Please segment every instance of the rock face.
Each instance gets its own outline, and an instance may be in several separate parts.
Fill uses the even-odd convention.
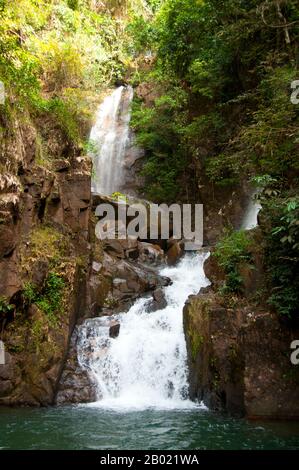
[[[299,337],[299,330],[292,328],[275,313],[270,311],[268,306],[258,294],[261,287],[266,288],[263,260],[263,249],[260,228],[251,231],[250,253],[254,269],[244,262],[239,264],[238,271],[242,280],[242,293],[223,296],[220,289],[227,277],[213,255],[204,264],[205,273],[212,283],[211,287],[204,289],[196,296],[190,297],[184,309],[184,328],[187,345],[191,399],[203,400],[211,409],[224,410],[236,415],[244,415],[253,419],[263,418],[272,419],[299,419],[299,369],[290,362],[291,351],[290,346],[293,339]]]
[[[184,309],[184,328],[187,344],[191,398],[202,400],[213,409],[224,410],[237,415],[245,415],[250,418],[291,419],[299,419],[299,389],[298,384],[299,374],[298,367],[291,364],[290,357],[291,353],[290,345],[294,337],[299,337],[299,331],[292,330],[280,322],[276,314],[246,305],[229,308],[221,303],[212,289],[190,298]]]
[[[90,308],[87,314],[90,316],[95,316],[110,315],[122,311],[126,311],[137,297],[161,287],[169,284],[170,280],[165,277],[161,277],[154,268],[150,266],[151,257],[146,265],[138,259],[134,260],[119,258],[117,254],[112,256],[110,250],[109,253],[104,252],[102,262],[96,266],[96,272],[94,264],[89,284],[90,284],[89,294],[90,296],[89,302]]]
[[[76,349],[77,333],[75,328],[72,338],[67,361],[62,374],[58,388],[55,401],[57,405],[82,403],[86,403],[96,401],[97,394],[96,393],[96,385],[91,380],[86,371],[82,369],[78,362]]]
[[[0,365],[0,405],[47,405],[53,403],[57,387],[65,360],[72,331],[81,314],[88,308],[87,283],[91,250],[89,228],[91,204],[90,182],[91,166],[89,158],[80,155],[80,150],[73,147],[66,136],[52,123],[44,121],[42,128],[44,134],[48,161],[37,164],[35,160],[37,153],[37,128],[30,124],[14,123],[15,131],[0,143],[0,162],[1,166],[0,185],[0,296],[2,308],[0,315],[0,324],[6,349],[6,365]],[[51,274],[56,279],[63,279],[64,287],[59,311],[48,313],[45,295],[37,306],[34,297],[40,296]]]

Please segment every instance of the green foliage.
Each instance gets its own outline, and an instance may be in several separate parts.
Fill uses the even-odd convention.
[[[30,282],[26,283],[23,290],[23,296],[25,300],[28,304],[36,304],[46,315],[50,324],[53,326],[57,326],[58,315],[62,313],[63,307],[63,291],[65,287],[65,282],[62,277],[53,272],[50,272],[47,277],[45,281],[44,285],[41,290],[36,286]]]
[[[271,226],[271,231],[266,234],[266,263],[268,270],[271,287],[271,294],[268,302],[282,315],[292,318],[298,317],[299,309],[299,208],[299,197],[297,195],[290,197],[281,197],[269,200],[265,203],[265,213],[267,224]]]
[[[148,21],[148,19],[141,16],[134,16],[130,22],[127,27],[127,31],[132,40],[128,45],[129,51],[134,54],[143,54],[150,51],[156,39],[156,31],[152,25],[152,23]]]
[[[206,176],[215,186],[230,186],[239,184],[240,180],[249,176],[265,174],[278,179],[298,174],[298,150],[299,108],[290,102],[290,83],[297,78],[296,61],[296,46],[299,36],[299,11],[295,0],[280,2],[280,13],[274,1],[268,1],[266,10],[264,0],[228,0],[224,2],[217,0],[166,0],[161,6],[149,28],[157,30],[152,35],[153,40],[151,46],[156,54],[155,73],[160,79],[158,93],[170,95],[176,90],[183,90],[187,97],[180,111],[185,116],[174,139],[169,139],[168,158],[184,149],[185,166],[194,161],[198,163],[201,173],[198,177]],[[150,135],[145,137],[155,143],[155,154],[163,153],[164,140],[159,127],[159,117],[164,127],[163,118],[167,111],[158,108],[155,103],[153,107],[155,116]],[[149,167],[144,169],[151,177],[150,186],[160,186],[158,179],[163,172],[164,162],[155,158],[149,153]],[[148,134],[148,123],[141,119],[136,131],[142,135],[141,143],[144,139],[144,133]],[[284,27],[273,28],[268,25],[283,25],[284,19],[292,25],[288,31],[292,44],[288,43]],[[179,167],[174,174],[173,179],[183,172]],[[171,115],[170,122],[176,122]],[[154,173],[153,166],[159,168]]]
[[[80,135],[78,125],[79,119],[75,110],[75,112],[66,105],[65,101],[59,98],[54,98],[48,102],[47,107],[48,112],[52,114],[56,121],[61,127],[65,132],[69,139],[75,143],[78,143],[80,139]]]
[[[195,329],[188,331],[188,336],[190,339],[191,351],[191,355],[194,363],[200,350],[203,345],[204,341],[204,337],[197,332],[196,331]]]
[[[5,321],[5,320],[9,314],[10,314],[14,311],[15,307],[14,305],[9,303],[8,299],[2,296],[1,298],[0,296],[0,320]]]
[[[212,182],[220,186],[233,186],[239,182],[240,172],[240,160],[236,156],[232,156],[224,154],[220,154],[209,158],[206,163],[206,174],[210,180]]]
[[[26,282],[23,288],[23,296],[26,302],[28,302],[28,304],[30,304],[34,303],[37,298],[37,290],[35,285],[30,282]]]
[[[250,254],[248,250],[251,242],[251,240],[247,232],[242,230],[235,232],[229,232],[219,241],[213,254],[217,259],[221,267],[222,267],[227,271],[234,267],[235,264],[242,261],[250,261]]]
[[[1,4],[2,13],[0,21],[0,80],[4,82],[6,94],[6,102],[22,116],[25,111],[34,118],[38,117],[50,112],[57,125],[65,131],[67,137],[77,143],[81,142],[87,134],[90,123],[91,103],[95,94],[123,77],[131,59],[127,48],[128,36],[122,23],[106,8],[97,8],[86,0],[66,0],[52,2],[29,0],[12,0]],[[131,0],[130,7],[141,9],[144,2]]]
[[[67,5],[73,10],[78,10],[79,6],[79,0],[67,0]]]
[[[212,183],[213,193],[220,186],[237,186],[244,180],[252,180],[259,190],[258,197],[264,207],[262,213],[266,250],[264,262],[268,273],[271,293],[268,301],[280,314],[293,318],[298,316],[299,294],[299,229],[298,196],[299,170],[298,148],[299,136],[299,107],[291,103],[291,81],[298,79],[299,10],[297,0],[287,0],[282,2],[255,0],[249,2],[245,0],[165,0],[161,5],[151,24],[141,31],[136,31],[139,44],[150,45],[155,58],[154,67],[144,79],[156,98],[147,100],[147,105],[138,103],[133,110],[133,120],[139,143],[146,149],[146,161],[143,172],[146,178],[146,192],[152,199],[172,200],[185,194],[189,198],[188,189],[191,185],[193,176],[185,169],[198,168],[197,180],[207,187],[207,179]],[[226,282],[222,289],[224,293],[242,292],[243,283],[240,273],[240,264],[252,262],[249,247],[250,237],[243,232],[225,235],[217,246],[214,254],[226,274]],[[141,34],[151,30],[151,40]]]
[[[124,194],[120,192],[114,192],[111,196],[112,199],[116,201],[120,201],[118,200],[125,201],[126,203],[127,199],[127,196]]]
[[[284,213],[280,219],[281,226],[276,227],[272,230],[272,234],[275,238],[277,235],[282,236],[279,241],[283,244],[288,244],[290,249],[294,251],[294,252],[299,251],[299,197],[298,196],[288,199],[282,211]]]
[[[226,275],[226,280],[222,290],[223,293],[237,293],[242,291],[243,281],[239,271],[239,266],[243,263],[251,264],[252,256],[249,249],[251,241],[250,237],[246,231],[241,230],[236,232],[228,233],[218,242],[212,255],[216,258],[219,264],[223,269]]]
[[[132,125],[137,132],[137,143],[144,148],[146,152],[147,160],[144,166],[142,173],[146,178],[146,186],[145,190],[148,197],[158,202],[169,202],[174,201],[180,190],[178,179],[182,173],[186,163],[185,149],[180,143],[180,135],[184,126],[185,120],[185,115],[183,108],[185,102],[186,96],[184,92],[178,88],[174,88],[170,93],[160,96],[155,102],[154,106],[150,108],[135,100],[132,113]]]
[[[246,147],[246,151],[249,155],[252,163],[257,172],[262,171],[275,178],[284,176],[287,172],[298,171],[299,165],[297,155],[298,144],[299,114],[299,109],[290,102],[290,84],[296,77],[296,70],[289,66],[283,66],[267,72],[257,89],[257,97],[259,105],[258,109],[254,112],[251,125],[243,128],[240,134],[240,146]]]

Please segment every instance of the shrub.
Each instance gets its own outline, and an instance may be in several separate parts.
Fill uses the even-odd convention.
[[[224,285],[221,290],[224,293],[238,293],[242,291],[243,283],[242,277],[240,276],[239,269],[240,264],[245,262],[251,264],[252,258],[249,248],[251,241],[249,234],[245,231],[241,230],[233,233],[228,232],[217,244],[212,256],[216,257],[219,264],[223,269],[226,275],[226,280]]]
[[[265,201],[265,218],[271,230],[266,235],[266,263],[271,285],[271,294],[268,301],[270,305],[274,306],[278,313],[289,318],[293,318],[298,317],[299,307],[299,196],[292,196],[290,197],[281,197]]]
[[[44,312],[47,317],[49,322],[52,326],[56,326],[58,318],[57,315],[62,312],[63,306],[63,291],[65,286],[65,282],[63,278],[54,272],[50,272],[47,277],[43,287],[40,291],[33,283],[26,283],[23,290],[23,296],[25,300],[30,305],[35,304]]]
[[[14,312],[15,306],[15,305],[9,303],[8,299],[2,296],[1,298],[0,296],[0,321],[1,327],[2,329],[2,325],[9,319],[10,315]],[[0,331],[1,333],[1,329]]]

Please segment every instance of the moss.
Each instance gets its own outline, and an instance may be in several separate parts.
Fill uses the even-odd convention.
[[[4,297],[0,297],[0,315],[4,315],[4,316],[9,313],[14,309],[14,305],[10,304],[8,299]]]
[[[31,272],[34,261],[38,259],[49,259],[55,262],[61,259],[62,255],[63,236],[53,228],[49,226],[40,226],[33,229],[30,235],[28,247],[24,244],[21,254],[21,266],[24,271]]]
[[[50,272],[45,281],[44,285],[41,290],[37,286],[30,282],[26,283],[23,292],[23,296],[28,305],[35,304],[47,317],[49,324],[54,327],[57,326],[59,317],[63,312],[63,293],[65,286],[65,280],[55,272]]]
[[[205,320],[209,314],[209,308],[210,304],[209,300],[201,297],[197,298],[194,298],[188,306],[188,324],[186,329],[188,337],[190,341],[191,356],[194,363],[200,350],[204,343],[205,339],[205,333],[204,335],[205,327]]]
[[[46,168],[51,168],[51,162],[50,158],[45,149],[45,145],[42,136],[39,134],[37,134],[35,139],[36,147],[35,162],[39,165]]]
[[[32,323],[31,330],[30,328],[32,342],[30,344],[30,350],[34,352],[34,351],[39,350],[40,346],[40,345],[43,341],[45,332],[45,325],[43,321],[44,320],[38,319],[40,320],[36,320]]]
[[[37,256],[43,256],[41,255],[47,256],[52,258],[60,256],[61,252],[59,245],[62,239],[62,235],[53,228],[51,227],[43,226],[35,229],[31,234],[30,240],[33,254]]]
[[[191,349],[191,353],[193,362],[195,362],[197,355],[199,352],[204,342],[204,337],[196,332],[195,330],[189,330],[188,333],[188,335],[190,339]]]

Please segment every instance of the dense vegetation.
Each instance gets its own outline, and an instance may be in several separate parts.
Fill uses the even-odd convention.
[[[143,170],[147,182],[146,189],[149,196],[154,195],[162,200],[173,200],[190,196],[186,189],[191,188],[191,195],[202,186],[210,186],[212,195],[219,188],[235,189],[244,181],[252,180],[263,189],[262,194],[266,265],[270,284],[269,302],[281,313],[290,316],[298,315],[299,293],[299,235],[298,231],[299,135],[299,107],[291,102],[291,84],[298,76],[299,7],[297,0],[225,0],[165,0],[153,20],[140,35],[140,23],[135,25],[136,52],[144,49],[152,51],[152,68],[140,74],[139,79],[156,88],[156,94],[149,106],[144,102],[136,100],[133,118],[139,141],[147,149],[147,161]],[[239,290],[240,278],[231,265],[237,250],[232,250],[226,261],[221,254],[222,263],[229,272],[226,289]],[[232,240],[236,247],[243,236],[239,234],[220,243],[218,253]],[[134,23],[130,29],[134,35]]]
[[[239,270],[240,265],[243,263],[248,263],[252,262],[252,259],[250,251],[250,245],[251,241],[248,232],[242,230],[238,231],[234,231],[231,233],[226,233],[218,243],[212,256],[214,256],[218,261],[219,265],[223,270],[226,276],[226,279],[220,291],[224,294],[238,293],[242,292],[243,286],[243,280]]]
[[[41,0],[0,0],[0,80],[4,83],[6,95],[5,107],[1,106],[1,112],[7,119],[14,113],[23,116],[25,111],[33,119],[41,116],[45,113],[51,114],[72,141],[78,142],[84,138],[89,127],[94,99],[98,102],[101,91],[122,79],[129,64],[129,58],[125,28],[126,20],[120,15],[125,14],[129,20],[131,9],[143,15],[145,6],[143,0],[95,2],[86,0],[45,1]]]
[[[7,99],[1,107],[0,136],[2,140],[9,127],[6,123],[16,115],[22,119],[36,120],[51,116],[72,143],[81,145],[87,135],[95,98],[108,87],[128,79],[136,86],[147,87],[148,99],[135,99],[132,119],[139,143],[146,149],[146,162],[142,171],[146,179],[146,194],[157,201],[166,201],[200,199],[200,188],[206,187],[213,193],[224,187],[229,191],[252,179],[262,189],[265,258],[270,287],[269,301],[280,313],[292,316],[298,313],[299,295],[299,215],[298,211],[299,151],[299,106],[291,103],[291,83],[298,78],[299,5],[297,0],[109,0],[101,2],[84,0],[47,1],[39,0],[0,0],[0,80],[4,83]],[[2,311],[10,307],[1,304]]]
[[[153,81],[159,89],[159,94],[152,108],[148,109],[143,105],[136,106],[135,121],[141,143],[147,147],[149,159],[145,172],[149,177],[150,188],[162,190],[164,178],[173,190],[171,196],[175,197],[179,189],[175,181],[182,165],[198,160],[200,171],[204,170],[207,177],[214,185],[234,185],[240,181],[240,175],[270,175],[282,179],[295,179],[298,169],[298,109],[290,102],[291,84],[296,77],[298,63],[297,48],[299,29],[299,12],[297,1],[266,2],[262,1],[175,0],[164,2],[151,27],[147,26],[148,49],[153,49],[156,55],[154,70],[145,77],[149,81]],[[141,49],[139,22],[136,26],[137,49]]]

